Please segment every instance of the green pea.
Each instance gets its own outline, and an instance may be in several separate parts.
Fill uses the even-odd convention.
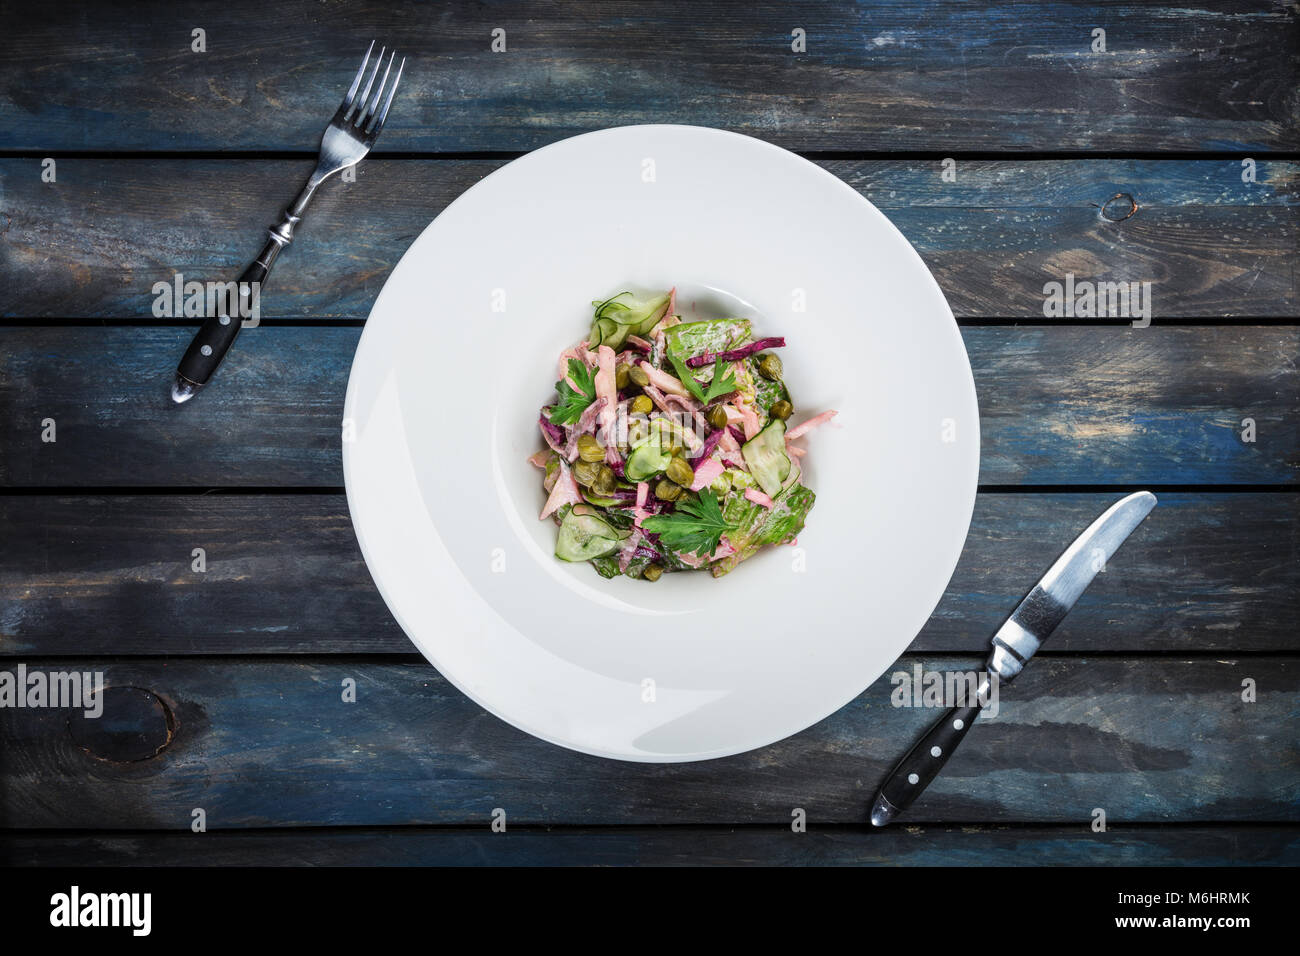
[[[694,482],[694,472],[690,465],[681,457],[676,456],[671,459],[666,469],[666,477],[680,486],[688,487]]]
[[[586,487],[592,486],[599,476],[602,464],[598,462],[587,461],[579,459],[573,466],[573,476],[579,485]]]
[[[777,355],[770,353],[765,353],[758,359],[758,368],[760,375],[771,381],[781,381],[783,373],[783,366],[781,360]]]
[[[675,501],[681,498],[686,491],[683,487],[666,478],[660,480],[656,485],[654,491],[655,497],[664,501]]]
[[[596,478],[591,485],[591,490],[600,496],[605,497],[611,496],[617,489],[617,479],[612,469],[607,465],[601,464]]]
[[[577,446],[579,457],[583,462],[602,462],[605,457],[605,449],[594,436],[585,434],[577,439]]]

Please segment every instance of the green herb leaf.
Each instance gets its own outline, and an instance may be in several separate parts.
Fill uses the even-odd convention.
[[[713,378],[706,391],[694,378],[691,369],[685,365],[684,361],[670,352],[668,357],[684,386],[701,403],[708,404],[716,398],[736,391],[739,387],[735,380],[733,371],[729,364],[724,377],[721,367],[722,362],[715,362]]]
[[[571,357],[568,361],[568,376],[555,384],[559,399],[548,418],[552,424],[561,425],[573,424],[578,421],[584,410],[595,400],[594,372],[583,363]],[[569,377],[578,385],[577,391],[569,383]]]
[[[711,556],[719,546],[722,535],[736,530],[736,526],[727,522],[724,517],[715,494],[707,488],[699,492],[698,499],[684,499],[678,503],[675,511],[669,514],[651,516],[642,522],[642,528],[660,536],[660,542],[670,551],[692,553],[701,556]]]

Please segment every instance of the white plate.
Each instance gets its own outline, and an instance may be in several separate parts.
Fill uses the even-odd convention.
[[[903,652],[940,599],[962,549],[976,494],[980,435],[975,390],[962,339],[940,290],[916,252],[881,213],[840,180],[791,152],[738,134],[686,126],[637,126],[585,134],[533,152],[490,175],[447,208],[408,250],[377,298],[353,362],[345,409],[343,460],[349,506],[367,565],[394,616],[430,663],[478,704],[517,727],[556,744],[614,759],[665,762],[713,758],[761,747],[804,729],[853,700]],[[797,545],[769,549],[719,580],[704,573],[667,575],[658,582],[600,578],[588,564],[570,565],[553,558],[555,524],[537,520],[546,493],[527,456],[543,446],[536,425],[539,406],[552,396],[557,355],[588,332],[592,301],[626,288],[661,289],[675,284],[686,319],[729,313],[753,317],[757,334],[788,337],[781,354],[796,410],[793,422],[832,407],[840,417],[806,437],[805,481],[819,496]]]

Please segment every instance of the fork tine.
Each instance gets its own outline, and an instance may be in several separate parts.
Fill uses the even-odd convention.
[[[345,98],[341,108],[345,110],[351,107],[362,77],[365,72],[375,41],[372,40],[370,45]]]
[[[384,123],[401,77],[405,62],[405,58],[400,62],[398,72],[395,77],[392,85],[389,89],[388,94],[382,109],[373,123],[369,131],[369,135],[373,137],[378,135]]]
[[[353,122],[357,121],[363,112],[372,87],[383,59],[383,55],[386,51],[386,47],[381,47],[381,51],[377,58],[372,71],[358,102],[357,112],[352,118]]]
[[[389,60],[379,86],[376,90],[373,98],[367,108],[363,102],[364,112],[358,116],[358,125],[364,125],[373,116],[384,91],[395,55],[395,50],[390,53]]]

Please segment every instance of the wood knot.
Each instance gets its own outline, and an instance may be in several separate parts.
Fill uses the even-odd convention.
[[[1101,205],[1100,215],[1109,221],[1118,222],[1129,218],[1137,212],[1139,207],[1134,197],[1127,193],[1117,193]]]
[[[148,760],[162,752],[173,740],[177,727],[176,717],[170,706],[158,695],[148,690],[132,686],[109,686],[93,698],[90,707],[74,711],[67,722],[73,742],[89,755],[100,760],[123,763]],[[98,710],[98,716],[87,716],[87,710],[93,713]]]

